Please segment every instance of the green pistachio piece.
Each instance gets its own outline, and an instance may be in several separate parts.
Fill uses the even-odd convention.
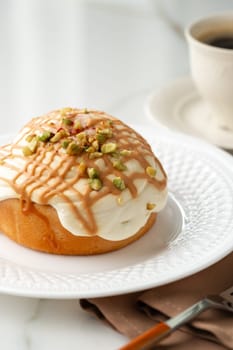
[[[23,147],[22,151],[24,155],[25,156],[29,156],[33,154],[35,152],[31,152],[33,151],[27,146],[26,146],[24,147]]]
[[[35,136],[30,142],[28,145],[29,148],[31,149],[32,153],[35,153],[38,145],[38,138]]]
[[[99,172],[94,168],[88,168],[87,170],[88,176],[90,179],[99,178]]]
[[[95,151],[94,147],[93,146],[89,146],[91,147],[86,148],[86,152],[89,153],[94,153]]]
[[[97,132],[96,138],[99,143],[103,144],[106,140],[107,138],[111,138],[112,136],[112,130],[110,128],[107,128],[103,129],[98,129]]]
[[[62,121],[63,124],[67,126],[69,126],[73,125],[73,121],[72,120],[67,118],[63,118]]]
[[[80,121],[81,120],[76,120],[74,124],[74,128],[75,130],[79,130],[83,129],[82,125]]]
[[[111,127],[113,123],[113,120],[106,120],[105,123],[106,126]]]
[[[124,180],[119,177],[117,177],[112,180],[114,181],[112,181],[114,186],[121,191],[123,191],[126,187],[124,181]]]
[[[89,180],[89,184],[92,190],[99,191],[102,187],[102,183],[100,179],[98,178],[94,178]]]
[[[96,150],[98,151],[99,147],[99,142],[96,140],[92,142],[92,147]]]
[[[113,163],[113,167],[118,170],[121,171],[127,170],[127,168],[125,164],[124,164],[119,160],[115,160]]]
[[[86,170],[86,164],[83,162],[81,162],[78,167],[78,170],[81,175],[85,175],[84,174]]]
[[[130,156],[132,152],[133,151],[128,150],[124,149],[126,150],[121,150],[120,153],[120,155],[125,156]]]
[[[107,154],[115,152],[117,148],[117,144],[115,143],[105,143],[107,144],[103,144],[101,147],[101,149],[102,153]]]
[[[29,142],[33,141],[32,140],[35,136],[36,135],[31,135],[33,134],[29,135],[26,137],[26,141]]]
[[[100,152],[94,152],[89,154],[89,159],[94,159],[102,157],[104,155]]]
[[[61,130],[59,131],[49,140],[53,143],[55,143],[59,141],[65,136],[67,136],[66,132],[64,131],[66,130]]]
[[[72,112],[73,109],[69,107],[64,107],[66,108],[62,108],[60,111],[61,116],[62,115],[66,115],[67,113]]]
[[[156,205],[152,203],[147,203],[147,207],[146,205],[147,210],[153,210],[154,209]]]
[[[99,133],[105,135],[109,138],[112,137],[112,129],[108,128],[103,129],[99,130]]]
[[[66,150],[66,153],[70,155],[77,155],[81,154],[83,150],[79,145],[74,142],[73,142],[69,143],[69,144]]]
[[[39,141],[45,142],[49,141],[50,138],[54,136],[54,134],[49,131],[44,131],[42,135],[40,136],[39,137]]]
[[[24,147],[23,147],[22,151],[25,156],[28,156],[34,154],[36,151],[38,146],[39,138],[35,135],[28,135],[26,139],[28,143],[28,145]]]
[[[151,177],[155,177],[156,173],[156,169],[152,168],[154,167],[148,166],[146,169],[147,176],[148,175]]]
[[[76,135],[77,140],[81,143],[85,144],[87,141],[87,136],[85,132],[84,131],[79,133]]]
[[[95,136],[93,135],[89,135],[88,138],[88,143],[91,144],[92,144],[93,141],[95,141]]]
[[[106,135],[99,133],[97,133],[96,138],[99,143],[102,144],[106,141],[107,138]]]
[[[67,148],[71,141],[69,140],[63,140],[61,144],[62,146],[62,148],[67,149]]]

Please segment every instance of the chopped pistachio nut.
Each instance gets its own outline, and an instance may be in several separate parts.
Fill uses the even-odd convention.
[[[102,144],[106,141],[107,138],[106,135],[99,133],[97,133],[96,138],[99,143]]]
[[[108,128],[103,129],[99,130],[98,129],[98,133],[105,135],[109,138],[112,137],[112,129]]]
[[[34,153],[28,146],[24,146],[26,147],[23,147],[22,151],[24,155],[25,156],[29,156],[33,154]]]
[[[32,140],[35,136],[36,135],[31,134],[27,136],[26,139],[27,142],[31,142]]]
[[[125,156],[130,156],[132,152],[133,151],[128,150],[124,149],[126,150],[121,150],[120,153],[120,155]]]
[[[38,138],[35,136],[30,142],[28,145],[29,148],[31,149],[32,153],[35,153],[38,145]]]
[[[113,167],[118,170],[121,171],[127,170],[127,168],[125,164],[124,164],[119,160],[115,160],[113,163]]]
[[[83,149],[77,144],[75,142],[71,142],[71,144],[70,142],[66,150],[66,153],[70,155],[77,155],[81,153]]]
[[[105,122],[106,126],[111,127],[113,123],[113,120],[106,120]]]
[[[147,210],[153,210],[154,209],[156,205],[152,203],[147,203],[147,207],[146,205]]]
[[[45,142],[49,141],[50,138],[54,136],[54,134],[49,131],[44,131],[42,135],[40,136],[39,137],[39,141]]]
[[[111,138],[112,136],[112,130],[110,128],[107,128],[103,129],[98,129],[97,132],[96,138],[98,142],[103,143],[105,142],[107,138]]]
[[[98,178],[94,178],[89,180],[89,184],[92,190],[99,191],[102,187],[102,183],[100,179]]]
[[[62,116],[68,114],[66,113],[72,112],[73,109],[69,107],[67,107],[62,109],[61,108],[60,113]]]
[[[53,143],[60,141],[64,136],[67,136],[66,132],[64,131],[66,130],[61,130],[59,131],[49,140]]]
[[[95,148],[91,146],[87,148],[86,147],[86,152],[89,153],[94,153],[95,152]]]
[[[93,135],[89,135],[88,138],[88,143],[91,144],[94,140],[95,142],[95,136]]]
[[[99,174],[97,170],[94,168],[88,168],[87,171],[88,176],[90,179],[99,178]]]
[[[155,177],[156,173],[156,169],[152,168],[154,167],[148,166],[146,169],[147,176],[148,175],[151,177]]]
[[[69,140],[63,140],[61,146],[62,144],[62,148],[67,149],[67,148],[71,141]]]
[[[126,188],[124,181],[124,180],[119,177],[117,177],[112,180],[114,181],[112,181],[114,186],[118,189],[122,191]]]
[[[116,151],[117,147],[117,144],[115,143],[105,143],[107,144],[103,144],[101,147],[102,154],[103,153],[107,153],[105,154],[111,153],[115,151]]]
[[[99,158],[103,156],[103,153],[99,152],[94,152],[89,154],[89,159],[94,159]]]
[[[99,142],[96,140],[92,142],[92,147],[96,150],[100,149],[99,148]]]
[[[79,130],[81,130],[83,128],[81,122],[78,120],[76,120],[74,125],[74,129]]]
[[[81,162],[78,167],[78,170],[81,175],[85,175],[84,174],[86,170],[86,164],[83,162]]]
[[[73,125],[73,121],[72,120],[67,118],[63,118],[62,121],[63,124],[67,126],[69,126]]]
[[[86,143],[87,141],[87,136],[85,132],[84,131],[79,133],[76,135],[76,137],[80,143]]]

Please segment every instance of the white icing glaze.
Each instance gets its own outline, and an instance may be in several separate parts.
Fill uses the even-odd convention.
[[[146,179],[132,179],[137,191],[137,195],[135,199],[127,188],[117,195],[109,193],[94,202],[91,208],[92,213],[97,226],[97,230],[96,234],[105,239],[115,241],[125,239],[135,234],[147,222],[149,215],[153,212],[159,212],[165,205],[167,197],[167,187],[160,189]],[[22,157],[22,147],[26,145],[25,136],[30,133],[30,129],[26,126],[19,134],[14,141],[19,147],[11,150],[14,156],[6,157],[3,164],[0,164],[0,201],[12,198],[20,198],[20,194],[11,186],[11,183],[19,171],[22,171],[27,163],[27,157]],[[51,160],[52,153],[48,151],[42,161],[40,165],[37,166],[35,174],[40,173],[40,182],[47,184],[32,190],[36,185],[33,181],[27,188],[27,191],[31,192],[31,201],[35,203],[41,204],[41,196],[46,189],[46,185],[56,186],[56,176],[45,182],[49,171],[57,168],[57,177],[63,171],[64,165],[60,152]],[[64,227],[74,235],[81,236],[88,236],[90,235],[85,228],[82,221],[78,220],[77,215],[72,211],[68,202],[64,201],[60,195],[56,194],[48,199],[48,204],[55,208],[61,223]],[[89,188],[88,179],[82,178],[75,183],[73,187],[66,189],[64,193],[78,210],[81,214],[84,220],[89,220],[82,197],[86,194]],[[124,164],[128,167],[124,174],[128,176],[135,172],[140,173],[146,172],[138,160],[130,159]],[[155,160],[153,156],[148,155],[144,158],[149,162],[150,166],[156,169],[156,174],[155,179],[161,181],[165,180],[165,175],[161,167],[160,163]],[[73,166],[66,175],[65,179],[68,180],[73,178],[78,170]],[[101,171],[107,166],[102,159],[96,159],[95,163]],[[17,184],[23,184],[29,175],[23,173],[17,180]],[[137,144],[136,134],[129,133],[133,143]],[[0,149],[0,158],[4,155],[9,148]],[[152,210],[146,209],[148,203],[156,204]],[[50,170],[42,170],[44,166],[49,164]],[[82,124],[86,123],[86,115],[82,119]],[[124,137],[127,137],[127,131],[124,131]],[[8,167],[9,164],[13,165],[14,169]],[[81,195],[77,196],[77,190]],[[93,199],[95,195],[95,191],[93,191]],[[35,124],[40,123],[37,119]],[[53,122],[57,123],[56,118]]]

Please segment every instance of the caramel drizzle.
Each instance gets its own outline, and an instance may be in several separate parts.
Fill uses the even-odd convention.
[[[32,197],[36,190],[41,190],[38,203],[46,205],[55,196],[60,197],[62,201],[68,204],[71,210],[82,224],[88,234],[93,235],[97,233],[98,229],[92,209],[93,205],[99,200],[109,194],[119,196],[121,192],[113,185],[109,175],[113,175],[122,179],[133,198],[137,197],[137,188],[134,182],[138,179],[145,179],[156,187],[161,192],[166,186],[166,175],[158,159],[154,156],[148,143],[136,132],[120,121],[106,115],[102,112],[94,111],[89,111],[90,115],[94,114],[96,118],[89,118],[87,129],[96,129],[105,120],[112,120],[113,135],[109,142],[115,142],[119,150],[131,150],[130,154],[124,157],[125,162],[132,159],[137,160],[143,170],[151,164],[146,160],[146,156],[153,157],[160,169],[163,175],[163,179],[159,180],[151,177],[144,171],[134,172],[129,175],[124,172],[114,168],[109,154],[103,154],[101,158],[105,165],[104,169],[100,169],[97,163],[97,159],[90,159],[89,154],[84,152],[78,156],[72,156],[63,152],[60,143],[54,144],[52,149],[48,150],[47,145],[44,144],[38,148],[37,152],[29,157],[24,157],[22,153],[22,147],[20,143],[29,134],[38,133],[38,130],[42,131],[52,127],[56,128],[56,124],[60,124],[61,116],[59,111],[55,111],[46,116],[33,119],[27,126],[29,130],[23,129],[21,137],[13,144],[0,147],[0,166],[2,162],[8,168],[16,171],[17,175],[11,180],[1,177],[0,178],[11,186],[19,196],[24,212],[29,210]],[[85,189],[85,193],[81,193],[75,186],[80,179],[88,177],[79,173],[78,168],[82,160],[87,167],[93,167],[99,171],[103,187],[98,191],[93,191],[88,184]],[[10,159],[26,159],[25,166],[21,169],[6,160]],[[71,192],[76,201],[82,203],[82,208],[78,209],[69,197],[67,191]],[[74,109],[72,117],[84,117],[81,111]],[[68,173],[75,168],[75,173],[72,178],[68,178]],[[50,158],[46,159],[49,151]],[[54,125],[50,124],[52,118]],[[56,160],[57,164],[53,165]]]

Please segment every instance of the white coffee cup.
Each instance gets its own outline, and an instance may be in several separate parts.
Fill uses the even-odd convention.
[[[209,105],[216,122],[223,128],[233,130],[233,49],[218,47],[211,45],[210,42],[217,38],[232,38],[233,42],[233,12],[230,13],[220,14],[201,19],[195,22],[188,27],[185,33],[189,46],[191,71],[192,77],[201,96]]]

